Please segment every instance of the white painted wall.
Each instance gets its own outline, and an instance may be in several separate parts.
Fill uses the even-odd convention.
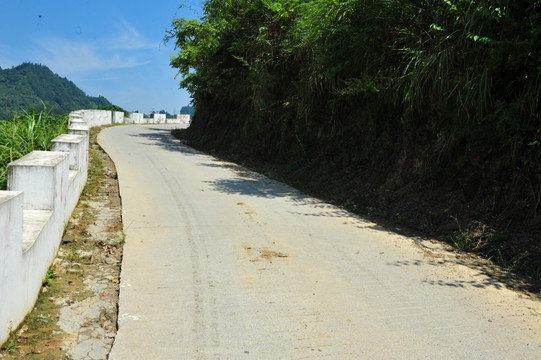
[[[88,152],[88,139],[86,135],[62,134],[51,141],[51,151],[65,152],[69,154],[69,175],[68,194],[67,201],[65,201],[65,216],[64,221],[68,222],[72,212],[77,204],[80,195],[86,182],[87,176]]]
[[[10,260],[0,265],[0,299],[2,299],[2,312],[0,318],[0,343],[6,340],[10,330],[14,330],[32,308],[40,291],[42,281],[58,250],[64,227],[65,211],[68,194],[69,168],[69,154],[64,152],[51,152],[35,151],[8,165],[8,191],[22,191],[21,196],[12,198],[7,202],[10,206],[0,214],[0,218],[14,218],[15,231],[10,230],[0,238],[1,248],[8,248]],[[22,235],[18,230],[22,223]]]
[[[13,162],[8,165],[8,191],[0,191],[0,345],[7,340],[10,330],[15,330],[27,314],[33,307],[48,269],[57,254],[64,228],[78,200],[81,191],[85,184],[88,171],[88,126],[75,122],[69,126],[71,131],[79,132],[79,135],[62,135],[51,141],[51,146],[55,151],[35,151]],[[76,113],[69,119],[79,119]]]
[[[82,135],[88,137],[89,131],[89,127],[85,124],[80,124],[76,123],[68,126],[68,134]]]
[[[84,110],[83,115],[83,119],[89,127],[108,125],[112,124],[112,111],[106,110]]]
[[[22,245],[23,223],[23,192],[18,192],[0,191],[0,297],[1,301],[0,312],[0,345],[8,338],[10,328],[14,329],[19,322],[21,312],[18,308],[20,303],[19,294],[11,291],[19,288],[20,281],[19,276],[13,276],[11,269],[18,270],[22,270]],[[14,294],[18,296],[10,296]],[[16,313],[15,317],[12,313]]]
[[[165,124],[166,122],[166,114],[161,114],[155,113],[151,115],[149,122],[155,124]]]
[[[165,121],[169,124],[184,124],[188,125],[191,123],[191,119],[189,114],[176,114],[174,119],[168,119]]]
[[[112,113],[112,123],[115,124],[121,124],[125,123],[124,112],[115,111],[113,112]]]
[[[144,114],[140,113],[129,113],[129,117],[126,123],[131,124],[141,124],[145,122],[144,118]]]
[[[69,114],[69,120],[68,125],[76,124],[86,124],[86,123],[83,119],[83,111],[74,111]]]

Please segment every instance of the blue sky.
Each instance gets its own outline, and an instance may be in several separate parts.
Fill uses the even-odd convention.
[[[173,43],[163,44],[163,38],[174,17],[199,18],[202,13],[203,0],[47,0],[2,0],[0,11],[0,67],[7,68],[28,62],[46,65],[55,73],[72,81],[87,94],[91,96],[103,95],[111,102],[129,111],[151,112],[165,110],[171,113],[178,113],[181,107],[189,104],[191,99],[187,91],[179,89],[176,71],[169,66],[170,56],[175,52]]]

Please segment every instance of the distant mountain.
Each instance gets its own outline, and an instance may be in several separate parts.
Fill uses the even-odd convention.
[[[11,118],[15,114],[19,113],[29,108],[43,110],[43,104],[54,114],[59,114],[81,109],[93,109],[112,105],[104,96],[94,97],[88,96],[72,82],[55,74],[47,66],[28,63],[24,63],[10,69],[0,69],[0,120]]]

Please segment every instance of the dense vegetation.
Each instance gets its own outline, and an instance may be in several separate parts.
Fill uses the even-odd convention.
[[[180,111],[180,114],[187,114],[191,116],[192,117],[194,116],[195,110],[193,106],[183,106]]]
[[[175,41],[179,51],[170,63],[182,76],[181,85],[191,92],[195,109],[194,121],[186,134],[193,145],[257,163],[264,163],[308,191],[336,199],[353,209],[436,235],[445,236],[462,249],[477,251],[541,279],[541,162],[541,123],[540,114],[541,82],[541,0],[214,0],[206,1],[202,20],[175,19],[167,38]]]
[[[30,110],[9,120],[4,121],[0,121],[0,190],[5,190],[7,180],[6,176],[7,166],[10,162],[20,158],[34,150],[50,150],[50,141],[62,133],[67,133],[68,121],[68,116],[63,116],[55,117],[46,112],[37,112]]]
[[[64,114],[74,110],[85,109],[94,109],[98,107],[112,105],[105,97],[89,97],[72,82],[55,74],[47,66],[27,63],[9,69],[0,69],[0,120],[8,119],[30,108],[41,111],[46,107],[53,115]]]

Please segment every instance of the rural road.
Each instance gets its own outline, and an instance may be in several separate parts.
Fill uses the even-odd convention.
[[[118,332],[109,359],[481,359],[541,359],[541,303],[510,290],[478,271],[456,263],[456,255],[438,250],[425,251],[413,240],[390,232],[338,208],[302,194],[294,189],[232,164],[223,162],[182,145],[170,135],[171,125],[110,127],[100,133],[99,142],[115,163],[119,178],[126,238],[121,275]]]

